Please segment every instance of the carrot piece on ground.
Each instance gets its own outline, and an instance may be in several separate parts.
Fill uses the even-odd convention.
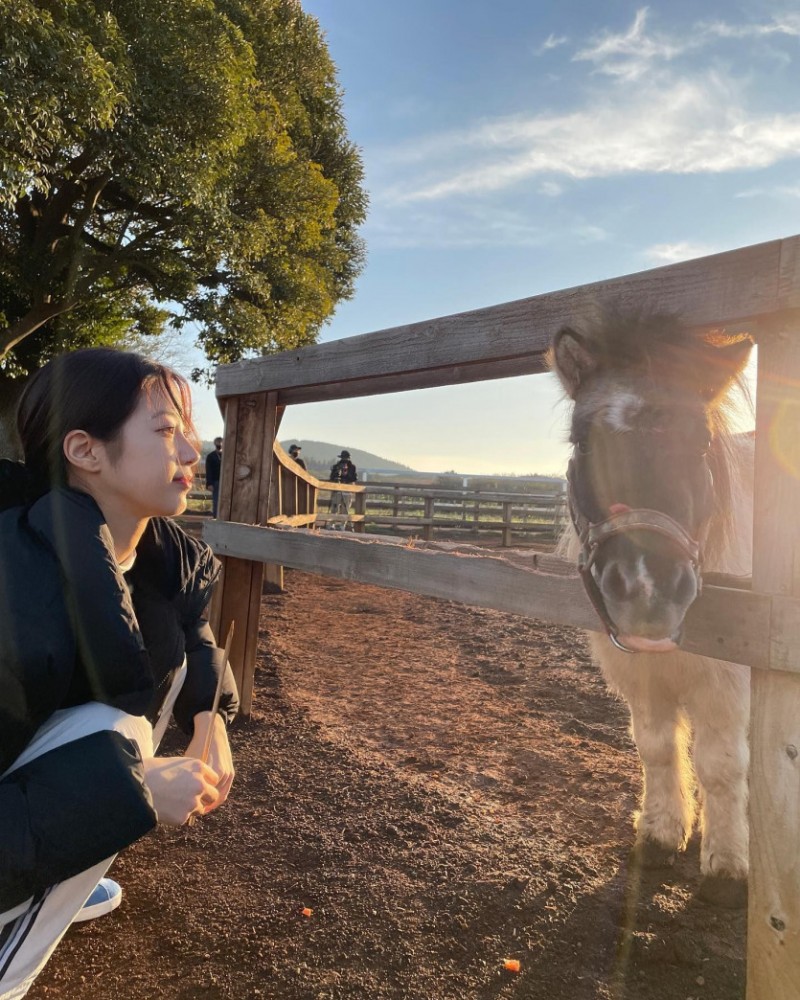
[[[519,973],[521,968],[521,964],[519,960],[513,959],[504,959],[504,969],[510,972]]]

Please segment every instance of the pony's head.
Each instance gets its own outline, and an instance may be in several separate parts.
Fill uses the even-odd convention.
[[[632,652],[670,651],[679,642],[685,614],[700,591],[702,552],[715,521],[728,501],[725,453],[725,423],[720,405],[745,366],[753,342],[748,336],[729,338],[718,335],[702,337],[685,328],[674,314],[624,312],[607,308],[595,324],[581,329],[562,328],[555,336],[549,360],[574,404],[570,439],[574,447],[568,474],[572,518],[581,542],[580,566],[586,589],[615,644]]]

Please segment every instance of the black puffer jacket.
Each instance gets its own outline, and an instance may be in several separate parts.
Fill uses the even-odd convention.
[[[210,708],[222,657],[204,615],[219,567],[207,546],[189,537],[169,519],[153,518],[139,544],[136,561],[125,582],[114,557],[111,535],[94,500],[81,492],[67,489],[51,491],[27,508],[18,506],[0,513],[0,775],[13,763],[41,725],[56,710],[96,700],[153,719],[172,678],[186,656],[189,674],[174,711],[179,725],[191,735],[194,714]],[[15,906],[40,889],[77,873],[135,841],[156,823],[137,746],[117,734],[101,732],[58,748],[0,779],[0,913]],[[233,676],[227,667],[220,710],[229,722],[239,706]]]

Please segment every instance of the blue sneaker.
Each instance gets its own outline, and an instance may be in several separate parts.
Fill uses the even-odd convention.
[[[79,922],[94,919],[111,912],[120,905],[122,898],[122,887],[110,878],[102,878],[92,892],[81,909],[75,917],[73,922]]]

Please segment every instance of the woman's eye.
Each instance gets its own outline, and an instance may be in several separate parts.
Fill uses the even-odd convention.
[[[166,426],[159,429],[159,433],[164,433],[171,436],[175,433],[177,427],[169,425],[171,426]]]

